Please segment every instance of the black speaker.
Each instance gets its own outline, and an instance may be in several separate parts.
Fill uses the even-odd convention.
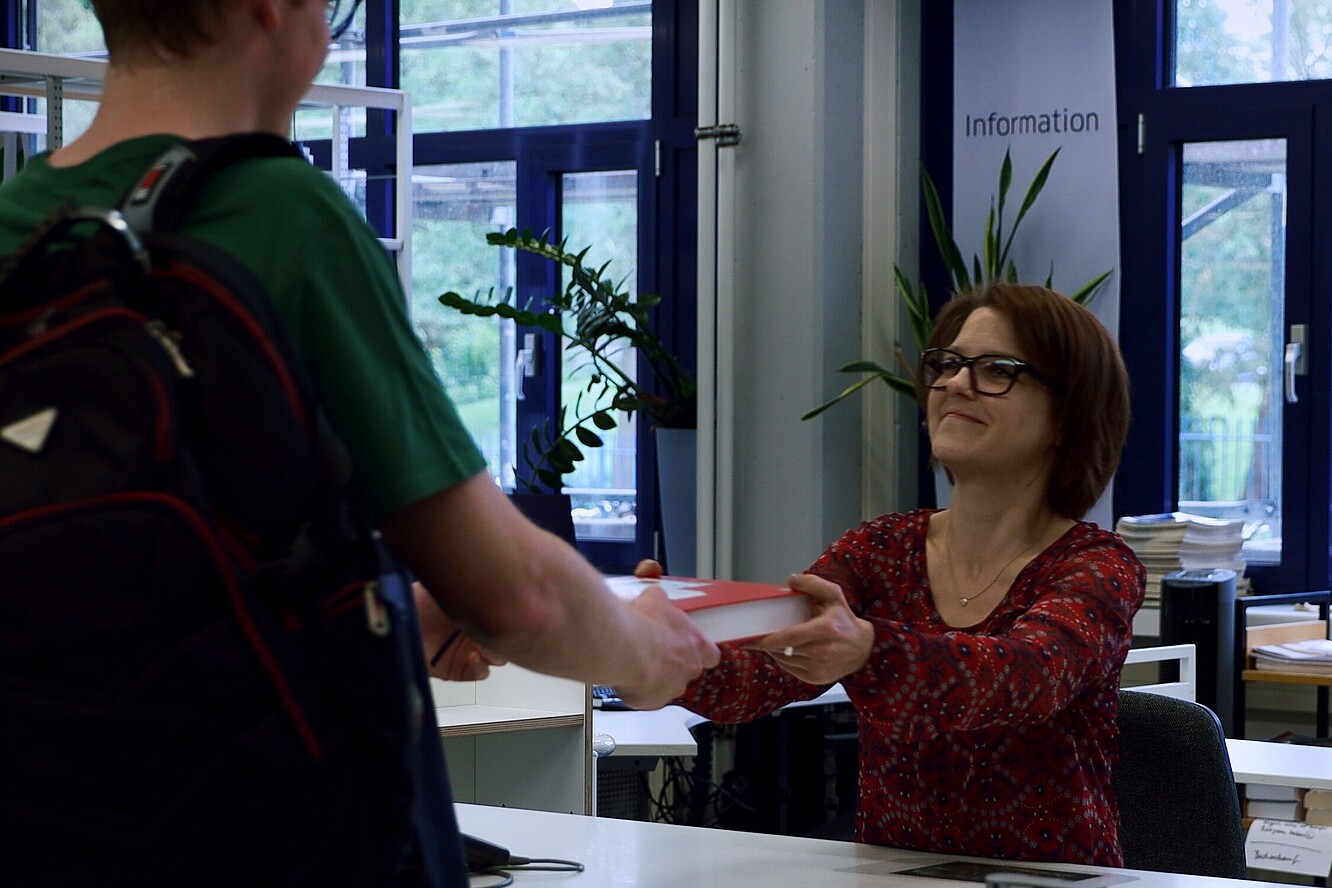
[[[1237,574],[1232,569],[1178,570],[1166,575],[1161,584],[1161,622],[1160,643],[1164,645],[1193,643],[1196,649],[1197,701],[1216,712],[1226,736],[1233,736],[1235,664],[1234,638],[1236,584]]]

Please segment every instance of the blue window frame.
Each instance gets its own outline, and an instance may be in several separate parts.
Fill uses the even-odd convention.
[[[1189,203],[1194,168],[1210,164],[1189,161],[1213,147],[1280,145],[1281,204],[1272,214],[1276,239],[1262,263],[1272,278],[1272,314],[1266,334],[1276,348],[1262,369],[1270,375],[1282,372],[1280,349],[1296,325],[1307,331],[1305,376],[1295,378],[1290,397],[1272,399],[1283,430],[1272,495],[1281,504],[1277,557],[1267,564],[1248,558],[1255,592],[1276,593],[1326,588],[1331,578],[1329,509],[1332,497],[1328,450],[1332,411],[1328,398],[1332,333],[1332,230],[1327,214],[1315,208],[1332,206],[1332,87],[1325,81],[1286,81],[1183,88],[1172,86],[1175,4],[1158,0],[1117,0],[1115,5],[1119,104],[1123,317],[1136,317],[1133,336],[1120,339],[1133,384],[1133,425],[1115,489],[1116,514],[1152,513],[1178,508],[1188,459],[1181,446],[1184,352],[1181,330],[1189,308],[1188,240],[1205,223]],[[1246,182],[1240,164],[1210,163],[1211,168],[1232,171],[1214,212],[1262,204],[1251,196],[1273,191],[1270,175]],[[1237,286],[1239,282],[1221,280],[1215,287]]]
[[[657,326],[667,347],[674,349],[688,369],[696,370],[696,252],[697,152],[693,131],[697,118],[697,4],[691,0],[655,0],[622,4],[623,10],[651,10],[651,115],[643,120],[459,132],[417,132],[413,140],[417,166],[503,160],[517,164],[518,226],[559,233],[560,184],[565,174],[598,170],[634,170],[639,202],[637,230],[637,290],[665,294]],[[638,516],[632,539],[613,542],[580,542],[580,549],[602,570],[628,572],[639,559],[659,553],[653,438],[642,423],[637,430],[636,465]],[[393,193],[388,185],[376,188],[377,173],[395,174],[391,124],[382,112],[369,112],[365,135],[353,138],[348,146],[351,166],[367,171],[367,214],[372,224],[384,234],[391,231]],[[367,86],[400,87],[401,37],[398,0],[364,0],[364,73]],[[11,2],[5,4],[5,46],[31,48],[35,39],[40,1]],[[552,366],[541,391],[525,399],[522,413],[527,422],[537,422],[558,410],[557,374]],[[548,270],[527,261],[519,263],[518,288],[537,289]],[[318,163],[328,164],[329,144],[313,141],[308,143]],[[546,356],[558,355],[558,348],[545,348]]]
[[[517,227],[551,231],[559,238],[560,181],[566,173],[635,169],[639,199],[637,290],[666,294],[657,323],[663,339],[692,371],[697,367],[696,333],[696,143],[693,131],[697,118],[697,7],[691,0],[656,0],[652,5],[652,117],[637,121],[448,132],[416,132],[413,148],[417,167],[505,160],[517,165]],[[632,541],[580,541],[579,547],[593,563],[607,572],[628,572],[640,558],[660,555],[654,443],[649,430],[639,423],[636,448],[637,518]],[[367,84],[397,87],[399,67],[397,5],[389,0],[366,0]],[[528,390],[518,412],[518,438],[525,441],[527,429],[558,411],[559,373],[554,361],[560,351],[548,333],[542,353],[548,365],[539,391]],[[519,297],[548,289],[551,269],[527,256],[518,258],[516,289]],[[369,138],[351,146],[354,163],[370,170],[393,162],[389,139]],[[383,214],[389,213],[387,192],[378,206]]]

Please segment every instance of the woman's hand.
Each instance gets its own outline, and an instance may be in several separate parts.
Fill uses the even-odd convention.
[[[414,581],[412,589],[420,623],[423,646],[430,676],[449,681],[478,681],[488,677],[491,666],[505,665],[506,660],[485,650],[462,631],[461,627],[444,612],[421,583]]]
[[[810,684],[830,684],[862,668],[868,660],[874,643],[874,628],[870,622],[856,616],[851,610],[840,586],[811,574],[798,574],[787,579],[791,588],[804,593],[811,599],[813,616],[809,620],[771,634],[750,644],[748,648],[767,652],[783,670]]]

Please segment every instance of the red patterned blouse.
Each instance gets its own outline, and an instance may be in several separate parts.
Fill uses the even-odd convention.
[[[1144,599],[1145,572],[1121,538],[1088,523],[1077,523],[1023,569],[993,613],[978,625],[959,630],[944,623],[934,607],[926,571],[925,542],[930,510],[883,516],[842,535],[809,570],[841,586],[853,611],[875,624],[876,638],[868,665],[841,681],[857,712],[860,756],[857,840],[907,849],[998,858],[1122,865],[1117,808],[1109,780],[1117,755],[1117,688],[1135,614]],[[722,663],[690,686],[680,703],[723,724],[749,721],[792,701],[816,698],[826,687],[805,684],[776,667],[767,655],[725,645]]]

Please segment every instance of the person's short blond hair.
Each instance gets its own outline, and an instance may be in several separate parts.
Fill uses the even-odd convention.
[[[1009,283],[995,283],[950,299],[939,312],[927,348],[948,347],[956,338],[969,315],[979,308],[991,308],[1008,322],[1021,349],[1021,358],[1036,368],[1048,385],[1054,399],[1053,418],[1057,440],[1055,458],[1045,499],[1059,515],[1080,520],[1103,493],[1119,463],[1130,420],[1129,378],[1119,350],[1110,333],[1092,312],[1068,298],[1044,287]],[[924,408],[929,392],[917,374],[917,398]]]

